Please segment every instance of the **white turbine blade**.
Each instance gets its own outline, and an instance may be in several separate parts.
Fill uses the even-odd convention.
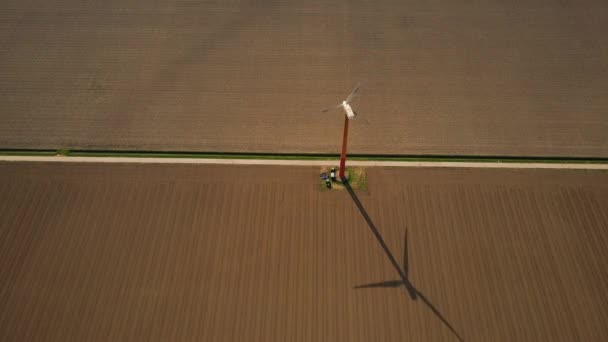
[[[365,117],[360,117],[360,112],[353,109],[353,112],[355,115],[356,116],[352,118],[355,119],[355,118],[359,121],[365,123],[363,124],[368,125],[370,124],[369,120]]]
[[[326,112],[335,110],[341,107],[342,106],[340,103],[339,105],[326,108],[322,109],[321,112]]]
[[[349,95],[345,101],[348,103],[352,101],[357,95],[358,97],[358,92],[360,88],[358,84]]]

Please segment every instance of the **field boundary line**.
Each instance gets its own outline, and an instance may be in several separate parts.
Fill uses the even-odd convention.
[[[32,156],[0,155],[0,161],[9,162],[33,162],[112,163],[164,164],[208,164],[231,165],[261,165],[326,166],[338,163],[338,159],[315,160],[281,159],[243,159],[237,158],[233,159],[223,158],[177,158],[163,157],[159,158],[149,157],[101,157],[65,156],[61,155],[53,156]],[[375,160],[348,160],[348,166],[380,167],[426,167],[471,168],[553,169],[608,170],[608,164],[592,163],[523,162],[519,162],[445,161],[397,161]]]

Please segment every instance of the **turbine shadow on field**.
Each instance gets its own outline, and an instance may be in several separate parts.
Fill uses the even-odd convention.
[[[401,279],[388,281],[372,283],[355,286],[354,289],[377,288],[395,288],[405,286],[411,299],[416,301],[419,297],[425,305],[430,308],[433,313],[441,320],[460,341],[464,341],[448,321],[424,294],[415,288],[408,278],[409,272],[408,249],[407,229],[406,229],[404,241],[403,268],[399,265],[392,253],[384,241],[380,233],[351,186],[346,181],[344,184],[349,194],[375,236],[393,266],[399,275]]]

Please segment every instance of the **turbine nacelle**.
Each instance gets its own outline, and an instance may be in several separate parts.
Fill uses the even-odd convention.
[[[356,114],[348,102],[344,101],[343,101],[341,105],[343,108],[349,120],[350,119],[354,119],[356,116]]]
[[[339,109],[339,108],[343,109],[348,119],[354,119],[357,115],[357,113],[353,110],[351,104],[350,106],[350,102],[358,95],[359,86],[357,86],[342,103],[332,108],[327,108],[322,110],[322,112],[326,112],[333,109]]]

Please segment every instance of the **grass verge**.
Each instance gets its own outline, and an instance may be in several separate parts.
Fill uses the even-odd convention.
[[[186,152],[164,151],[131,151],[109,150],[72,150],[68,149],[48,150],[28,150],[6,149],[0,151],[0,155],[23,156],[51,156],[56,155],[86,157],[124,157],[147,158],[190,158],[213,159],[245,159],[280,160],[335,160],[339,158],[339,154],[307,154],[261,153],[209,152]],[[584,157],[526,157],[504,156],[456,156],[434,155],[385,155],[349,154],[349,160],[368,161],[387,161],[434,162],[451,162],[516,163],[560,163],[583,164],[608,164],[608,158]]]
[[[73,156],[93,156],[100,157],[104,156],[115,157],[168,158],[192,158],[215,159],[258,159],[281,160],[334,160],[340,157],[338,154],[293,154],[271,153],[247,153],[225,152],[179,152],[139,151],[104,151],[72,150],[66,155]],[[352,154],[348,156],[349,160],[374,161],[407,161],[418,162],[422,161],[437,162],[466,162],[529,163],[592,163],[603,164],[608,163],[608,158],[582,157],[525,157],[503,156],[456,156],[434,155],[380,155]]]
[[[14,150],[10,149],[6,149],[4,150],[0,150],[0,155],[9,156],[53,156],[57,154],[57,150],[26,150],[16,149]]]

